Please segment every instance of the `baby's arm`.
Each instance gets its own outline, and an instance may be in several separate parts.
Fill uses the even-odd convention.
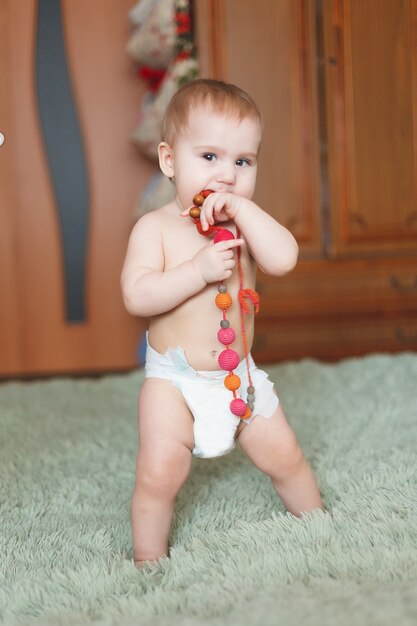
[[[246,241],[251,254],[255,259],[259,267],[264,273],[277,276],[284,275],[295,267],[298,257],[298,245],[292,234],[282,225],[252,201],[244,199],[236,216],[235,222]]]
[[[143,317],[151,317],[171,310],[198,293],[209,283],[229,278],[235,263],[233,257],[233,248],[244,243],[241,239],[209,244],[202,248],[192,259],[164,272],[164,256],[161,233],[156,215],[146,214],[136,224],[131,235],[121,277],[121,287],[126,308],[131,314]]]
[[[209,224],[226,219],[233,219],[247,243],[250,252],[263,272],[272,275],[282,275],[290,271],[295,267],[298,256],[298,245],[292,234],[272,217],[249,199],[227,193],[212,193],[204,202],[200,218],[203,229]]]

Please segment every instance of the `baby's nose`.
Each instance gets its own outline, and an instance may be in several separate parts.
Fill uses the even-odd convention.
[[[235,168],[234,163],[226,163],[224,162],[220,165],[217,177],[217,181],[229,184],[233,184],[235,181]]]

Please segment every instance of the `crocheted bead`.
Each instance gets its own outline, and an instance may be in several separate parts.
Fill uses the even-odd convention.
[[[241,385],[241,381],[240,377],[233,373],[230,373],[225,377],[224,381],[224,385],[228,390],[233,391],[237,390],[240,386]]]
[[[252,416],[252,412],[249,406],[247,406],[246,409],[245,413],[242,415],[242,419],[247,419]]]
[[[227,328],[222,328],[218,331],[217,336],[219,342],[225,345],[229,345],[233,343],[235,341],[236,337],[235,331],[231,328]]]
[[[218,292],[221,293],[226,293],[227,289],[226,285],[225,285],[221,283],[218,286]]]
[[[255,395],[253,394],[248,394],[247,397],[247,401],[250,402],[254,402],[255,398]]]
[[[216,229],[217,228],[213,225],[209,225],[207,230],[203,230],[201,223],[198,219],[195,222],[197,230],[201,235],[206,236],[210,236]]]
[[[196,206],[199,207],[204,203],[204,196],[201,194],[197,194],[193,197],[193,201]]]
[[[249,394],[253,394],[255,391],[255,390],[254,386],[250,385],[249,387],[248,385],[247,391]]]
[[[235,398],[230,404],[230,409],[233,414],[240,417],[244,415],[246,411],[246,406],[245,402],[241,399],[239,398]]]
[[[237,352],[229,348],[227,348],[220,353],[218,359],[219,367],[227,371],[232,371],[238,366],[239,362],[239,356]]]
[[[254,402],[248,402],[248,405],[251,410],[255,409],[254,408]]]
[[[227,310],[232,304],[232,299],[229,293],[218,293],[215,299],[216,306],[220,309],[223,310]]]
[[[233,234],[230,230],[222,228],[218,228],[215,233],[213,239],[214,243],[219,243],[217,242],[223,241],[230,240],[235,238]]]
[[[231,323],[227,320],[221,320],[220,324],[221,328],[229,328],[230,324]]]

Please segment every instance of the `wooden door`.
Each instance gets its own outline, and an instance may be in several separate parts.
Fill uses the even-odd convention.
[[[141,158],[130,139],[144,90],[124,49],[129,36],[128,10],[133,6],[131,0],[85,2],[81,0],[64,0],[60,2],[0,0],[0,110],[5,143],[0,149],[0,294],[0,375],[93,371],[133,367],[136,362],[136,346],[143,324],[125,313],[120,293],[119,277],[128,238],[133,222],[133,205],[154,167]],[[45,97],[44,90],[53,87],[56,80],[61,81],[66,71],[66,93],[78,131],[79,158],[71,159],[67,154],[75,133],[68,131],[66,124]],[[47,46],[53,44],[50,55],[58,55],[50,67],[50,80],[38,58],[47,59]],[[48,124],[56,124],[55,132],[61,132],[52,151]],[[47,4],[61,11],[52,26]],[[61,187],[57,184],[56,163],[60,162]],[[63,197],[67,205],[65,217],[60,206]],[[60,73],[54,76],[59,57]],[[70,280],[75,271],[76,279]]]

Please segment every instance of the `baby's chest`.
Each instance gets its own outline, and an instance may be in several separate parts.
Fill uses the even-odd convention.
[[[164,270],[166,271],[174,268],[181,264],[194,258],[197,253],[203,248],[212,245],[212,236],[207,237],[199,234],[193,223],[183,225],[183,229],[176,226],[166,230],[163,234],[164,260]],[[242,270],[245,277],[245,286],[253,286],[255,277],[256,269],[253,259],[250,256],[246,244],[243,244],[240,249]],[[226,227],[236,236],[236,228],[234,224],[230,224]],[[234,257],[237,261],[237,252],[234,250]]]
[[[202,236],[188,229],[184,232],[180,228],[172,231],[164,233],[163,250],[164,248],[164,267],[165,271],[173,268],[193,258],[199,251],[210,243],[210,239]]]

